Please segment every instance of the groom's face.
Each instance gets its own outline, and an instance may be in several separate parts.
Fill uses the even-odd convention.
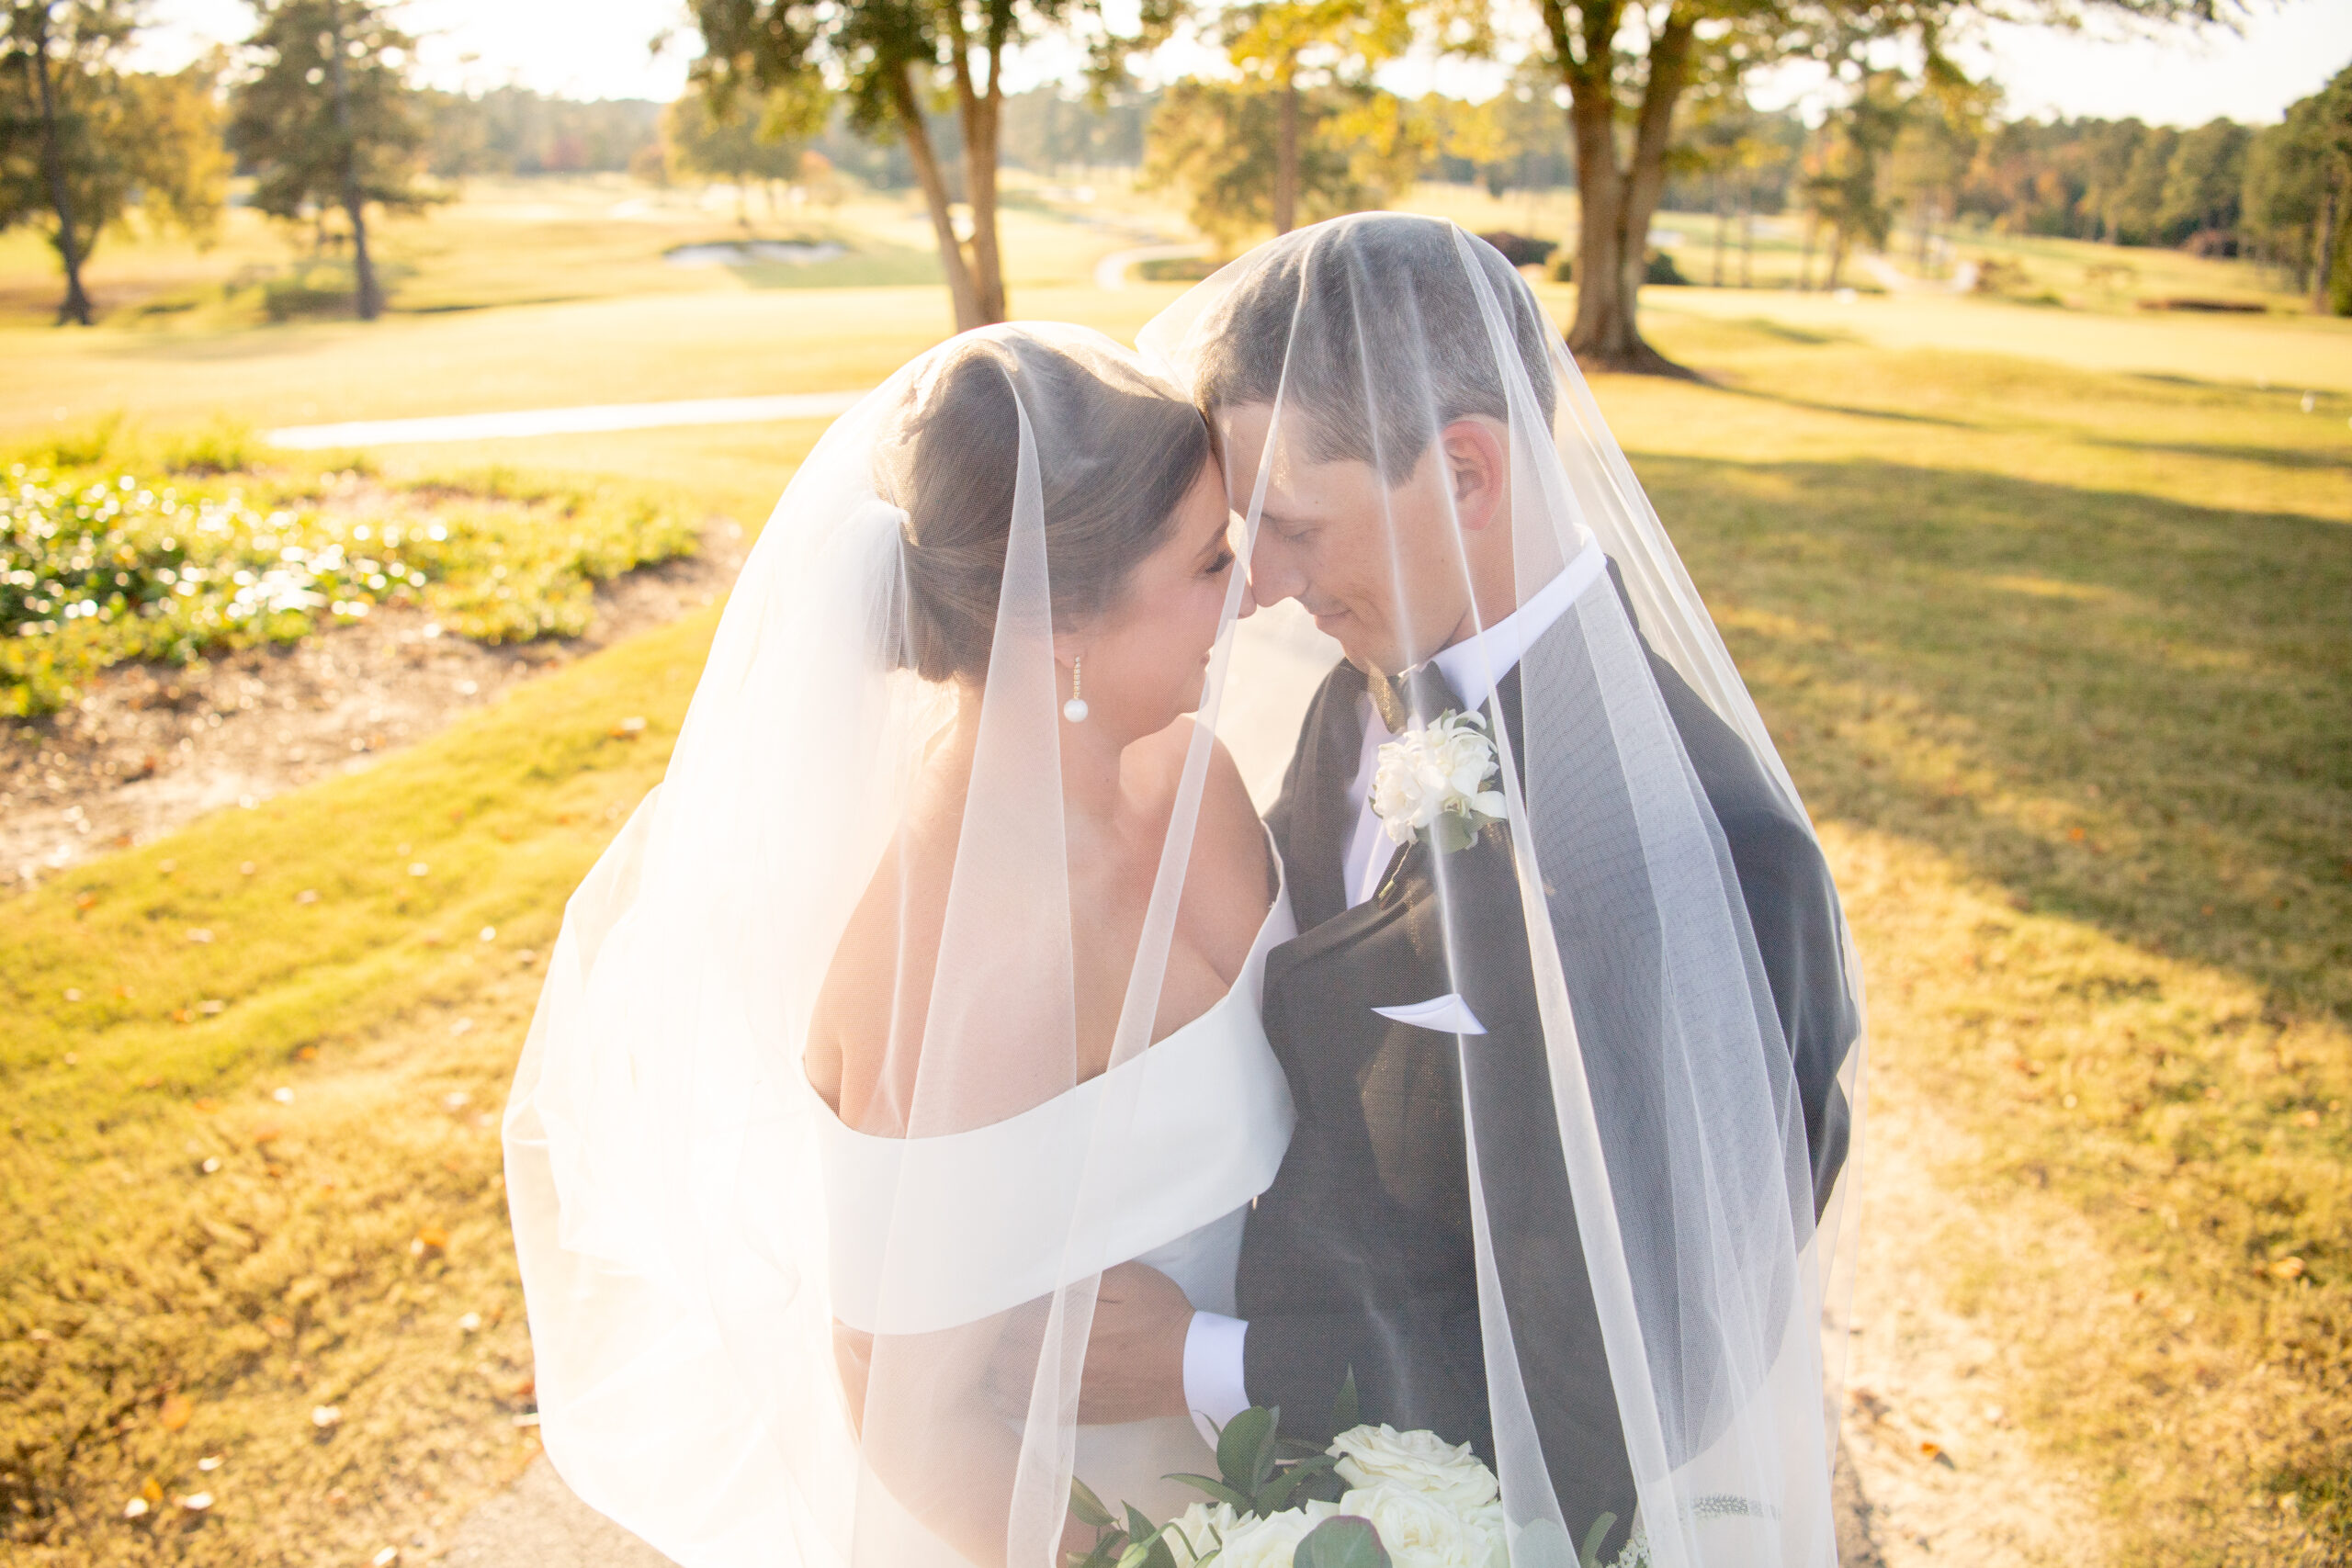
[[[1452,640],[1468,615],[1470,602],[1445,453],[1435,444],[1404,481],[1392,487],[1372,463],[1315,457],[1291,430],[1271,431],[1272,410],[1254,403],[1219,412],[1226,476],[1231,508],[1246,519],[1262,463],[1267,467],[1266,490],[1250,563],[1251,598],[1260,605],[1295,597],[1356,664],[1395,673],[1419,663]],[[1274,448],[1266,465],[1269,434]]]

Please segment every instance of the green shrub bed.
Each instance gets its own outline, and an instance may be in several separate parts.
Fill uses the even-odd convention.
[[[212,652],[300,638],[327,626],[360,621],[381,606],[421,606],[451,632],[491,643],[577,635],[587,627],[595,582],[695,549],[696,528],[665,498],[620,485],[533,481],[504,471],[391,483],[354,468],[174,472],[170,464],[43,463],[54,451],[8,465],[0,502],[0,715],[26,718],[71,704],[80,684],[107,666],[143,660],[185,665]]]

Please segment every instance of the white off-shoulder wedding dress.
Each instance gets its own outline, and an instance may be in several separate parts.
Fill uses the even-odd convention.
[[[1252,1201],[1272,1182],[1291,1138],[1294,1103],[1261,1023],[1261,987],[1266,953],[1297,932],[1285,887],[1279,887],[1239,976],[1210,1010],[1111,1070],[1012,1118],[953,1134],[910,1139],[853,1131],[818,1102],[836,1318],[850,1327],[877,1334],[921,1334],[976,1322],[1042,1297],[1082,1276],[1070,1244],[1071,1194],[1102,1194],[1102,1248],[1083,1247],[1104,1266],[1136,1259],[1170,1276],[1197,1310],[1232,1314],[1242,1230]],[[1110,1504],[1131,1503],[1157,1519],[1173,1516],[1200,1495],[1164,1478],[1171,1472],[1215,1472],[1214,1455],[1191,1420],[1174,1417],[1077,1429],[1076,1475]]]

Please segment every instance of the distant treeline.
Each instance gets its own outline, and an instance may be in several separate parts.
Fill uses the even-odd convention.
[[[1957,211],[2000,231],[2188,249],[2201,254],[2255,258],[2291,277],[2297,286],[2334,299],[2339,310],[2352,304],[2352,273],[2345,265],[2346,153],[2352,151],[2352,68],[2317,95],[2295,103],[2279,123],[2252,127],[2221,118],[2188,130],[2143,124],[2136,119],[2016,120],[1986,130],[1956,194]]]
[[[483,175],[521,175],[642,170],[647,151],[659,147],[664,105],[646,99],[571,100],[511,85],[477,93],[423,92],[421,107],[427,130],[425,168],[442,179]],[[1145,129],[1159,95],[1151,92],[1114,95],[1099,105],[1046,86],[1006,97],[1001,133],[1004,163],[1040,172],[1074,167],[1134,167],[1143,161]],[[902,144],[859,134],[836,111],[823,135],[805,144],[824,155],[836,169],[870,186],[893,189],[912,186],[914,173]],[[959,118],[950,110],[926,118],[936,148],[951,170],[959,170],[963,153]]]
[[[2206,254],[2250,255],[2306,280],[2323,253],[2313,228],[2338,215],[2319,210],[2322,196],[2306,107],[2299,105],[2283,124],[2253,128],[2222,118],[2187,130],[2127,119],[1988,120],[1963,132],[1935,123],[1947,173],[1918,189],[1917,159],[1905,156],[1919,127],[1905,125],[1879,181],[1883,203],[1943,224],[2135,245],[2184,246]],[[573,101],[512,85],[477,94],[424,93],[427,167],[441,177],[633,170],[660,178],[664,171],[663,106],[642,100]],[[1662,206],[1668,210],[1784,212],[1810,205],[1808,164],[1820,163],[1826,130],[1807,129],[1796,113],[1736,110],[1698,117],[1681,129]],[[1002,164],[1045,175],[1090,168],[1136,168],[1147,164],[1160,91],[1118,91],[1100,99],[1046,85],[1006,98],[1001,133]],[[1544,83],[1525,76],[1479,111],[1487,125],[1474,153],[1452,142],[1428,158],[1423,176],[1504,191],[1560,189],[1575,184],[1574,152],[1563,112]],[[820,134],[800,144],[868,188],[912,188],[915,170],[900,140],[862,133],[835,107]],[[960,199],[963,173],[962,121],[949,109],[925,118],[952,193]]]
[[[1986,135],[1959,195],[1960,210],[2006,232],[2175,247],[2196,240],[2203,249],[2233,250],[2246,210],[2245,190],[2250,153],[2256,142],[2284,128],[2250,128],[2222,118],[2188,131],[2132,120],[2085,119],[2041,121],[2023,119],[1998,125]]]
[[[437,177],[451,178],[475,175],[527,175],[625,171],[657,138],[662,104],[634,99],[582,101],[548,96],[523,87],[510,85],[475,94],[425,91],[420,107],[427,128],[426,167]]]
[[[1055,87],[1040,87],[1005,97],[1000,131],[1000,162],[1040,175],[1087,168],[1134,168],[1144,161],[1147,127],[1161,96],[1156,90],[1110,93],[1100,104]],[[870,187],[893,190],[913,188],[917,178],[903,142],[896,138],[881,139],[854,131],[845,112],[835,112],[822,136],[808,143],[838,170]],[[926,127],[955,198],[963,199],[964,141],[960,117],[950,108],[924,116]]]

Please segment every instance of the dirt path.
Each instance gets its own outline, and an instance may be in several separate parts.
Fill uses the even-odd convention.
[[[1916,985],[1939,951],[1916,860],[1894,840],[1838,823],[1823,838],[1870,971],[1871,1055],[1860,1173],[1862,1209],[1848,1369],[1841,1490],[1886,1568],[1924,1568],[1936,1563],[2059,1564],[2092,1568],[2107,1562],[2108,1527],[2082,1478],[2036,1446],[2015,1409],[2013,1366],[2030,1323],[1963,1309],[1979,1259],[2068,1258],[2083,1289],[2095,1289],[2105,1254],[2080,1218],[2052,1204],[2029,1205],[2016,1190],[1973,1190],[1964,1185],[1977,1148],[1951,1115],[1917,1087],[1920,1054],[1947,1046],[1948,1027],[1914,999]]]
[[[460,1526],[439,1561],[442,1568],[670,1568],[671,1560],[584,1504],[567,1487],[543,1453],[509,1490],[479,1507]]]
[[[0,721],[0,886],[29,886],[98,853],[156,837],[217,808],[251,806],[320,778],[368,766],[385,751],[423,739],[518,682],[715,601],[733,581],[749,543],[741,525],[727,522],[709,528],[696,555],[641,569],[598,586],[591,629],[580,638],[490,647],[444,633],[422,610],[380,609],[368,619],[288,646],[243,650],[186,670],[134,665],[106,672],[73,710],[45,719]]]

